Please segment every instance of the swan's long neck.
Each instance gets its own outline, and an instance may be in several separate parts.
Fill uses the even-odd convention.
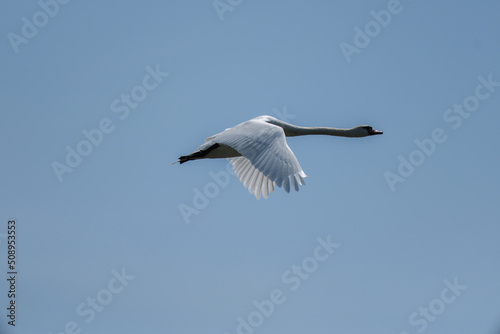
[[[325,135],[347,137],[359,137],[359,131],[355,131],[355,128],[349,129],[338,128],[324,127],[305,127],[297,126],[278,120],[274,121],[269,123],[271,123],[282,127],[287,137],[299,136],[306,135]]]
[[[352,129],[331,128],[327,127],[305,127],[293,126],[290,128],[284,128],[285,134],[288,137],[307,135],[325,135],[347,137],[357,137],[357,134],[352,131]]]

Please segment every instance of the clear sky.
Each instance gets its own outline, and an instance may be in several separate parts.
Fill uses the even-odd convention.
[[[0,118],[0,333],[291,333],[479,333],[500,333],[499,202],[500,26],[498,1],[229,1],[68,1],[6,1],[0,14],[1,45]],[[301,126],[349,127],[366,124],[385,132],[380,136],[354,139],[314,136],[287,139],[308,177],[299,192],[288,193],[278,187],[268,200],[256,200],[227,169],[226,160],[208,160],[171,165],[180,155],[191,153],[209,136],[254,117],[267,114]],[[8,298],[7,220],[16,219],[16,298]],[[15,300],[16,327],[9,325],[6,308]]]

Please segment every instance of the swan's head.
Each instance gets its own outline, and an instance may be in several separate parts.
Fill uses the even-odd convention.
[[[378,130],[373,129],[371,126],[363,125],[359,126],[358,126],[352,129],[353,134],[354,134],[358,137],[362,137],[374,135],[383,134],[383,132]]]

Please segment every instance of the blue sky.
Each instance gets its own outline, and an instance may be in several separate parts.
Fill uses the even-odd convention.
[[[499,3],[495,1],[288,1],[266,2],[229,0],[213,1],[84,2],[42,1],[7,2],[0,14],[1,47],[0,190],[1,333],[133,333],[137,332],[198,333],[497,333],[500,329],[499,209],[500,181],[497,174],[500,166],[498,133],[500,97]],[[209,160],[170,165],[181,155],[193,152],[207,137],[256,116],[267,114],[301,126],[351,127],[365,123],[385,132],[382,136],[355,139],[312,136],[287,139],[308,177],[300,191],[288,194],[278,187],[268,200],[256,200],[227,169],[226,160]],[[17,220],[16,327],[7,324],[7,220]]]

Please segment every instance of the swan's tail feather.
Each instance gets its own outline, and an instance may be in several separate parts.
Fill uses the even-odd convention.
[[[201,150],[197,151],[185,156],[180,156],[178,162],[181,164],[185,163],[185,162],[193,160],[202,159],[211,151],[220,146],[216,143],[204,150]]]

